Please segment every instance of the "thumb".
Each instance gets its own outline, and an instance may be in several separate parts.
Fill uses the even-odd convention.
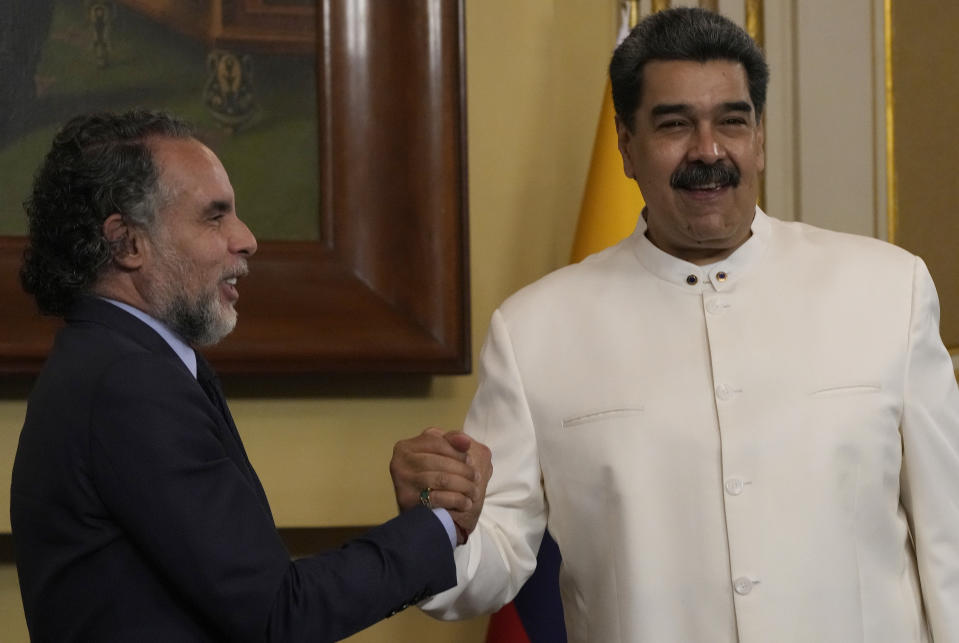
[[[446,439],[451,446],[462,453],[466,453],[472,445],[473,441],[468,435],[460,431],[450,432],[445,435]]]

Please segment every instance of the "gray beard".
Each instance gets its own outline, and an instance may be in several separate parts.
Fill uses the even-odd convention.
[[[189,344],[195,346],[210,346],[216,344],[232,331],[235,326],[236,318],[221,314],[215,291],[212,297],[208,293],[191,302],[188,298],[181,292],[170,295],[157,311],[158,319],[179,335]]]
[[[216,344],[234,329],[236,322],[235,311],[231,314],[220,307],[217,285],[191,299],[181,285],[187,282],[187,276],[190,270],[190,262],[183,260],[165,244],[159,243],[157,248],[162,257],[160,269],[150,285],[148,296],[153,305],[153,315],[181,337],[184,341],[193,346],[210,346]]]

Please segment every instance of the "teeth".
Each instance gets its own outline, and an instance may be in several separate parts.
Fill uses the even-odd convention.
[[[225,282],[231,285],[236,285],[237,281],[237,278],[235,277],[225,280],[227,281]]]

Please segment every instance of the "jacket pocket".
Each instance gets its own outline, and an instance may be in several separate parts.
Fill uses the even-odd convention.
[[[834,397],[852,395],[859,395],[873,393],[877,393],[881,391],[881,386],[877,384],[867,383],[862,384],[843,385],[826,387],[815,390],[809,394],[813,397]]]
[[[645,409],[641,406],[634,406],[599,410],[564,418],[562,422],[564,428],[572,428],[580,426],[587,425],[597,422],[625,418],[642,414]]]

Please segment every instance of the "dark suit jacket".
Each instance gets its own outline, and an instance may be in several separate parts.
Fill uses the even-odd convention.
[[[28,626],[34,641],[130,642],[233,641],[331,641],[347,636],[420,599],[456,584],[450,542],[439,520],[423,507],[408,511],[336,551],[292,562],[277,533],[265,495],[246,457],[227,410],[224,416],[164,340],[141,321],[107,302],[85,298],[68,317],[30,397],[13,472],[11,514],[19,577]],[[198,354],[200,379],[208,368]]]

